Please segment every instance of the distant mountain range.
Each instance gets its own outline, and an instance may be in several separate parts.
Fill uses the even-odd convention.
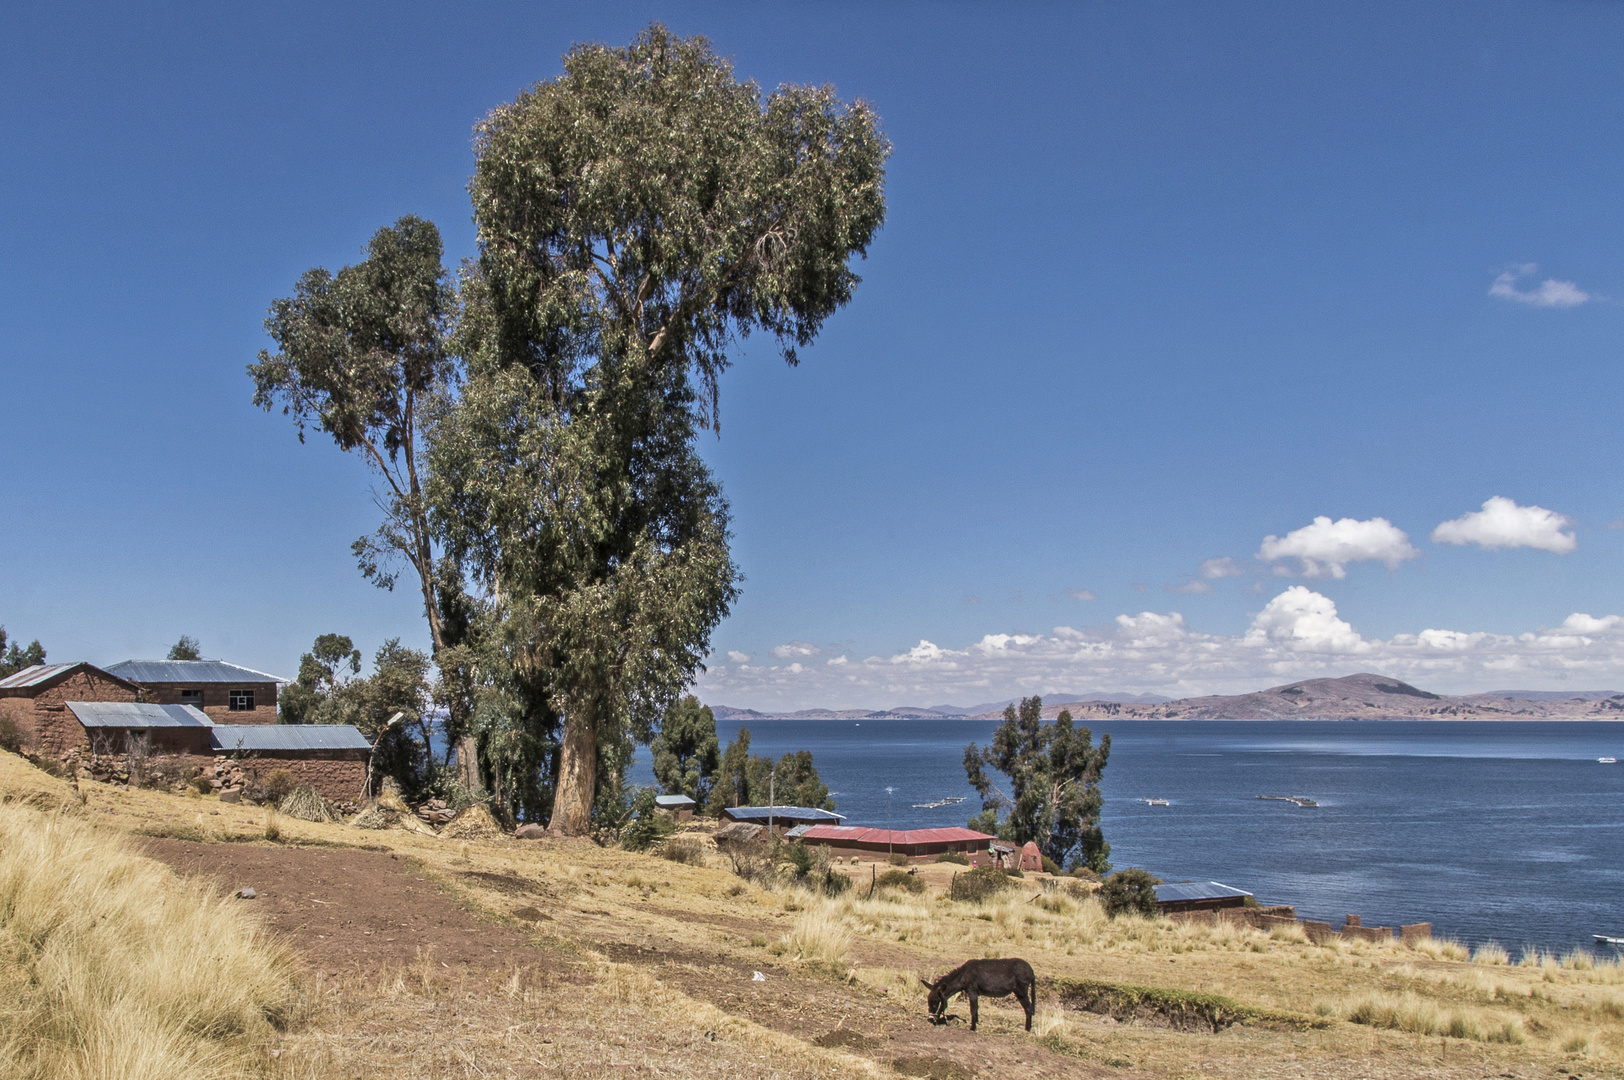
[[[1534,691],[1508,690],[1464,696],[1438,695],[1386,676],[1364,673],[1333,679],[1313,679],[1246,694],[1170,699],[1156,695],[1088,693],[1044,695],[1044,715],[1052,718],[1065,708],[1077,719],[1286,719],[1290,718],[1433,719],[1624,719],[1624,691]],[[1015,699],[965,707],[946,705],[870,710],[808,709],[780,714],[712,705],[718,719],[767,720],[996,719]]]

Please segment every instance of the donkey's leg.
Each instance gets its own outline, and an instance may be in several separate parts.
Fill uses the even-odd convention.
[[[971,1021],[970,1030],[976,1030],[978,1019],[978,994],[973,990],[969,990],[968,995],[971,1017]]]
[[[1035,987],[1018,983],[1014,994],[1026,1013],[1026,1031],[1030,1032],[1032,1028],[1032,1022],[1035,1009]]]

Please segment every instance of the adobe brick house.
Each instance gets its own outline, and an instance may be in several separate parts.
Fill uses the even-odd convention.
[[[277,683],[288,681],[266,673],[217,660],[181,661],[157,660],[128,660],[108,668],[109,673],[145,690],[144,699],[153,703],[189,705],[199,708],[217,724],[275,724],[277,720]]]
[[[334,803],[360,799],[364,795],[372,746],[356,727],[348,725],[311,725],[241,726],[218,724],[211,730],[211,747],[218,761],[232,760],[232,764],[261,780],[276,769],[286,769],[292,776],[296,787],[312,787]]]
[[[60,758],[73,748],[88,748],[89,740],[85,728],[67,707],[68,701],[118,702],[135,703],[140,696],[140,687],[109,672],[83,662],[33,666],[0,680],[0,716],[7,716],[16,723],[24,743],[50,756]]]
[[[99,754],[123,754],[129,752],[131,740],[144,738],[151,752],[165,755],[178,754],[212,758],[211,734],[212,722],[193,706],[114,702],[91,702],[69,701],[66,707],[82,727],[94,751]]]

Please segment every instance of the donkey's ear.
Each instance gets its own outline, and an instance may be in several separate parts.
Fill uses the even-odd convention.
[[[921,984],[930,989],[934,989],[934,984],[922,978],[919,979]]]

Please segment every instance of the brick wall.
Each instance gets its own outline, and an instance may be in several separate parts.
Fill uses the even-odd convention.
[[[183,699],[181,691],[202,691],[202,709],[216,724],[273,724],[277,722],[277,683],[248,683],[232,684],[209,682],[205,683],[153,683],[143,684],[146,700],[158,704],[196,704],[196,700],[191,698]],[[251,710],[231,711],[229,703],[229,692],[234,689],[254,691],[255,707]]]
[[[335,803],[362,798],[367,776],[367,756],[351,754],[347,756],[281,755],[259,752],[252,757],[238,760],[235,766],[262,780],[273,770],[285,769],[293,775],[295,786],[313,788]]]

